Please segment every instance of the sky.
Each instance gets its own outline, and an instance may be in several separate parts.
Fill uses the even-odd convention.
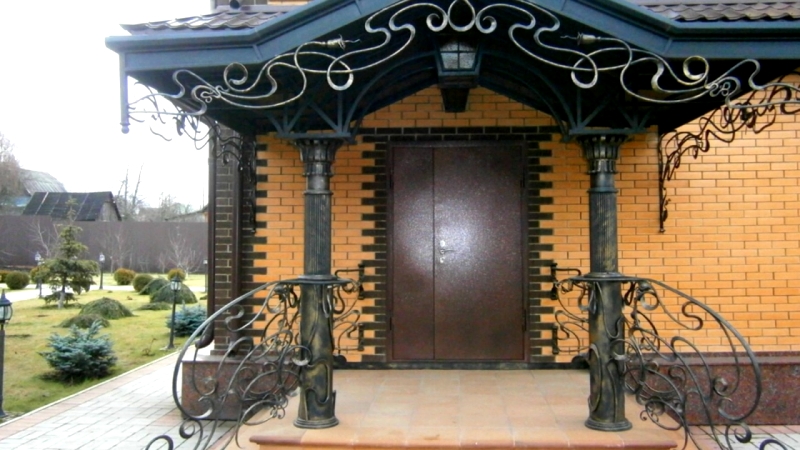
[[[207,202],[207,149],[197,150],[191,140],[177,137],[170,142],[152,134],[147,124],[132,123],[129,134],[123,134],[120,127],[119,60],[117,54],[105,47],[105,37],[127,35],[119,23],[139,23],[210,13],[210,0],[85,0],[74,2],[61,0],[17,1],[0,1],[0,131],[15,145],[14,154],[24,169],[46,172],[57,178],[71,192],[111,191],[116,195],[127,169],[133,184],[141,168],[140,192],[149,204],[156,206],[161,195],[169,194],[179,202],[199,208]]]

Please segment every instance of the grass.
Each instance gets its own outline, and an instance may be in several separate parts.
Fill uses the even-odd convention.
[[[69,330],[57,326],[63,321],[79,313],[79,307],[73,306],[58,310],[55,305],[46,307],[42,299],[14,301],[14,316],[6,327],[4,401],[3,409],[13,417],[28,412],[97,384],[105,380],[92,380],[68,386],[42,377],[51,370],[39,352],[48,351],[47,338],[54,333],[65,335]],[[134,312],[134,317],[112,320],[110,328],[104,328],[100,333],[110,335],[118,361],[109,378],[119,375],[170,353],[161,349],[168,343],[169,333],[165,323],[171,311],[138,311],[139,307],[149,302],[149,297],[137,294],[131,291],[114,291],[105,289],[101,291],[93,290],[78,297],[78,302],[82,304],[104,297],[116,299]],[[180,348],[186,338],[175,338],[176,347]],[[203,278],[200,274],[199,286],[203,286]],[[113,277],[110,282],[114,285]]]

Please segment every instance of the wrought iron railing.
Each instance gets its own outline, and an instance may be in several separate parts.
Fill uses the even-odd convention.
[[[237,438],[240,427],[256,425],[284,417],[289,400],[300,386],[301,372],[312,364],[313,358],[308,348],[301,345],[299,327],[300,319],[299,298],[296,292],[298,286],[308,283],[320,285],[320,281],[299,278],[267,283],[235,299],[208,317],[187,340],[179,353],[172,380],[172,393],[174,401],[183,418],[179,431],[180,439],[193,442],[193,449],[206,449],[216,444],[223,432],[228,432],[226,445]],[[363,296],[354,297],[349,294],[362,293],[363,264],[358,269],[337,271],[335,279],[325,281],[327,293],[323,310],[333,322],[333,340],[337,354],[363,349],[363,327],[360,323],[361,314],[355,303]],[[209,364],[200,364],[210,353],[197,345],[210,330],[221,321],[233,339]],[[176,448],[173,436],[160,435],[151,440],[145,448]],[[338,273],[358,272],[358,279],[339,278]],[[254,330],[260,330],[257,336],[247,335]]]
[[[734,443],[750,443],[753,437],[746,420],[757,409],[762,391],[762,377],[758,359],[743,335],[717,312],[698,300],[657,280],[619,275],[612,280],[621,285],[623,311],[624,335],[613,335],[621,328],[613,324],[605,324],[605,332],[612,336],[621,351],[613,358],[624,378],[625,389],[644,407],[639,415],[642,420],[649,420],[665,430],[684,432],[683,449],[691,441],[696,443],[690,427],[695,421],[708,426],[708,432],[722,449],[732,450]],[[552,290],[551,299],[559,302],[561,309],[554,312],[557,347],[560,353],[572,353],[588,359],[592,349],[587,316],[602,303],[598,277],[583,276],[578,269],[560,269],[554,263],[551,267]],[[709,362],[709,347],[716,354],[724,354],[734,362],[734,371],[724,371]],[[759,448],[791,448],[779,441],[771,438],[761,442]],[[557,275],[561,270],[578,274],[559,281]],[[594,372],[605,368],[589,367]],[[576,297],[565,299],[571,293]]]

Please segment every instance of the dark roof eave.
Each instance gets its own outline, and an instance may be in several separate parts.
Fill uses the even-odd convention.
[[[246,64],[263,62],[279,54],[332,32],[346,24],[363,18],[395,2],[395,0],[328,0],[301,7],[253,29],[235,30],[166,32],[155,35],[119,36],[106,38],[107,47],[125,56],[125,66],[129,73],[148,70],[190,69],[218,65],[223,66],[235,61]],[[625,0],[539,0],[537,4],[570,19],[583,23],[597,23],[597,12],[604,13],[603,31],[643,49],[668,58],[683,58],[698,55],[714,58],[800,59],[800,45],[786,45],[800,42],[800,22],[676,22]],[[757,46],[740,44],[758,42]],[[313,28],[304,26],[314,22]]]

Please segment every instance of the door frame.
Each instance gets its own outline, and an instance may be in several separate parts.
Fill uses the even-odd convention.
[[[528,364],[531,356],[530,335],[531,326],[530,319],[530,278],[529,269],[530,265],[529,193],[528,147],[524,141],[417,141],[415,142],[396,142],[388,144],[386,170],[387,208],[387,249],[386,310],[386,355],[388,363],[426,367],[468,366],[473,364],[482,368],[491,367],[506,367],[510,364]],[[523,333],[523,361],[494,360],[469,362],[470,361],[421,361],[395,360],[393,353],[393,337],[392,328],[394,289],[392,281],[394,268],[392,255],[393,251],[394,197],[393,183],[394,163],[393,155],[397,147],[426,147],[449,148],[455,147],[464,148],[498,146],[516,148],[523,155],[523,184],[520,205],[522,256],[521,266],[522,274],[522,301],[521,310],[524,314],[525,329]]]

